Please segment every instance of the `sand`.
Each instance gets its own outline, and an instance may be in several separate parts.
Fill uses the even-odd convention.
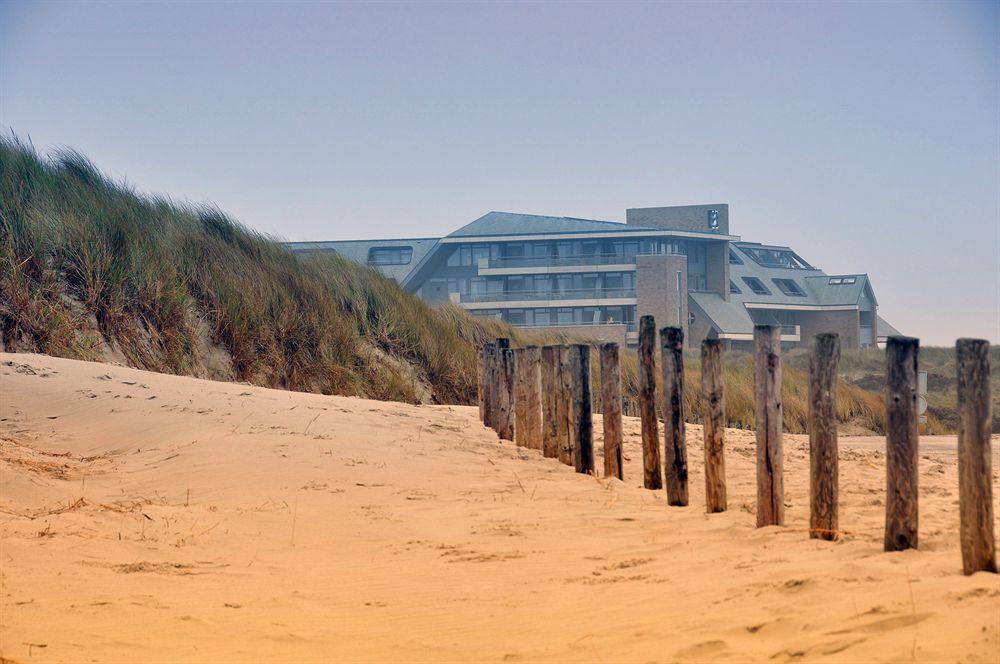
[[[637,419],[626,419],[626,482],[593,478],[499,440],[479,424],[474,407],[417,406],[271,390],[33,355],[0,354],[0,566],[0,652],[5,661],[514,661],[1000,661],[1000,576],[962,576],[958,540],[957,479],[952,440],[929,440],[920,462],[921,502],[920,551],[882,553],[884,458],[875,442],[844,439],[841,456],[841,540],[833,543],[807,539],[807,438],[785,436],[787,527],[754,528],[753,433],[727,430],[726,456],[730,511],[704,515],[700,427],[689,425],[692,506],[670,509],[663,493],[642,490]]]

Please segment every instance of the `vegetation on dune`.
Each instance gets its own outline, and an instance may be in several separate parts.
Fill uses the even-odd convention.
[[[178,203],[161,196],[147,196],[102,174],[81,154],[64,149],[45,159],[17,138],[0,139],[0,350],[33,351],[77,359],[112,360],[157,371],[248,382],[278,388],[416,402],[475,403],[477,350],[489,339],[508,335],[515,344],[567,342],[565,336],[518,331],[499,321],[474,318],[454,304],[433,308],[375,271],[332,254],[294,255],[274,240],[246,228],[215,207]],[[727,414],[732,426],[753,427],[753,368],[750,356],[731,354],[726,363]],[[883,414],[881,396],[843,381],[837,398],[841,419],[868,430],[881,431]],[[785,420],[788,431],[804,432],[807,418],[806,374],[792,363],[785,372]],[[701,396],[697,353],[688,353],[686,406],[691,420],[698,422]],[[622,354],[623,392],[633,404],[638,390],[636,353]]]
[[[956,357],[954,347],[920,347],[918,362],[919,369],[928,372],[927,391],[929,430],[933,432],[953,432],[957,430]],[[840,373],[847,383],[874,392],[881,393],[885,386],[885,352],[878,349],[851,349],[843,351],[840,369]],[[992,369],[990,379],[993,403],[992,412],[992,432],[1000,434],[1000,346],[994,346],[989,350]],[[801,350],[790,352],[785,362],[795,368],[808,368],[808,354]]]

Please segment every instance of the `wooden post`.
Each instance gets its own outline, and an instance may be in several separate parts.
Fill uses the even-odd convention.
[[[573,465],[573,428],[570,422],[571,412],[572,376],[570,370],[571,355],[569,346],[564,345],[559,347],[558,382],[557,398],[558,442],[558,460],[568,465]]]
[[[518,447],[527,447],[528,428],[526,422],[528,412],[526,398],[527,383],[525,353],[525,349],[517,349],[513,350],[514,358],[514,388],[513,386],[515,419],[514,430],[514,439]]]
[[[593,421],[591,391],[591,375],[590,346],[586,344],[575,344],[570,349],[570,370],[572,385],[570,419],[570,425],[572,429],[573,455],[574,466],[577,473],[594,474],[593,446]]]
[[[557,397],[559,386],[559,346],[547,345],[542,348],[542,452],[544,457],[553,458],[558,458],[558,414]]]
[[[479,350],[481,351],[477,355],[477,393],[478,413],[480,421],[484,421],[484,387],[483,383],[484,373],[485,347]]]
[[[495,382],[494,367],[496,351],[496,346],[495,342],[489,342],[484,345],[483,354],[483,422],[485,426],[492,428],[495,426],[494,414],[495,404]]]
[[[956,346],[957,366],[957,397],[959,422],[958,439],[958,455],[960,502],[960,535],[964,574],[968,575],[980,571],[997,572],[992,490],[991,447],[990,349],[988,341],[975,339],[959,339]]]
[[[703,428],[705,467],[706,501],[706,509],[708,513],[724,512],[727,508],[727,494],[725,474],[724,442],[725,430],[725,412],[723,366],[723,349],[721,339],[705,339],[701,345],[701,372],[702,390],[704,394],[703,409]]]
[[[663,328],[660,332],[663,385],[664,443],[664,472],[668,504],[672,506],[688,506],[688,470],[683,406],[684,390],[683,345],[683,328],[670,326]]]
[[[888,339],[886,351],[887,358],[886,391],[886,450],[887,474],[886,519],[884,542],[884,551],[895,551],[918,547],[918,434],[917,385],[919,341],[914,338],[893,336]]]
[[[507,406],[506,413],[507,417],[504,424],[507,435],[501,437],[513,442],[515,437],[516,397],[515,393],[516,385],[515,379],[516,361],[513,349],[505,349],[504,354],[503,370],[506,389],[506,398]]]
[[[650,315],[645,315],[640,318],[639,331],[638,369],[639,373],[639,399],[644,476],[644,488],[657,490],[663,488],[659,454],[658,427],[655,405],[655,360],[654,353],[656,332],[654,317]]]
[[[496,365],[497,379],[495,383],[497,391],[497,403],[495,428],[499,437],[506,440],[513,441],[514,437],[513,425],[514,411],[513,389],[514,385],[513,377],[514,365],[513,352],[509,347],[509,339],[497,339],[497,345],[498,349]]]
[[[622,419],[622,401],[619,354],[619,347],[617,343],[605,343],[600,350],[602,412],[604,443],[604,476],[623,480],[622,440],[623,436]]]
[[[815,337],[809,362],[809,426],[810,460],[810,538],[836,540],[838,533],[838,486],[839,482],[838,457],[838,439],[836,405],[837,374],[840,357],[840,344],[839,335],[832,333],[822,333]]]
[[[780,347],[780,326],[756,325],[754,331],[756,349],[755,370],[755,400],[757,480],[757,526],[784,525],[782,447],[782,410]]]
[[[526,409],[525,425],[527,432],[525,439],[525,445],[530,449],[542,450],[542,407],[541,362],[541,347],[532,345],[526,348],[524,352],[525,399]]]

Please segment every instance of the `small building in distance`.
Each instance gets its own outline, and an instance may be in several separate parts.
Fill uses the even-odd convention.
[[[867,274],[828,274],[810,264],[789,247],[747,242],[730,233],[728,204],[627,209],[626,223],[492,211],[442,238],[425,238],[287,243],[294,252],[333,251],[357,262],[374,267],[429,303],[453,302],[477,316],[495,317],[518,327],[559,329],[584,338],[636,345],[638,318],[651,313],[658,327],[680,325],[688,342],[692,347],[705,338],[719,338],[735,349],[751,349],[754,324],[781,325],[783,345],[801,345],[820,332],[838,332],[844,348],[874,346],[896,331],[878,317],[878,302]]]

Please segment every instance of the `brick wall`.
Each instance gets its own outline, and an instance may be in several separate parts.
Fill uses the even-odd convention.
[[[687,269],[687,258],[683,255],[667,255],[637,256],[636,292],[637,298],[637,316],[654,315],[657,330],[665,326],[678,324],[678,304],[680,308],[680,325],[687,336],[688,302]],[[678,273],[680,273],[680,288],[679,293],[677,286]]]
[[[683,230],[703,232],[717,232],[721,234],[729,234],[729,225],[728,204],[708,204],[704,205],[677,206],[644,208],[632,208],[626,210],[626,224],[663,229]],[[708,210],[716,210],[719,214],[719,229],[712,231],[708,226]]]
[[[826,332],[839,333],[842,348],[860,348],[860,319],[858,310],[850,310],[848,311],[829,311],[801,312],[799,316],[801,345],[810,347],[816,334]]]

